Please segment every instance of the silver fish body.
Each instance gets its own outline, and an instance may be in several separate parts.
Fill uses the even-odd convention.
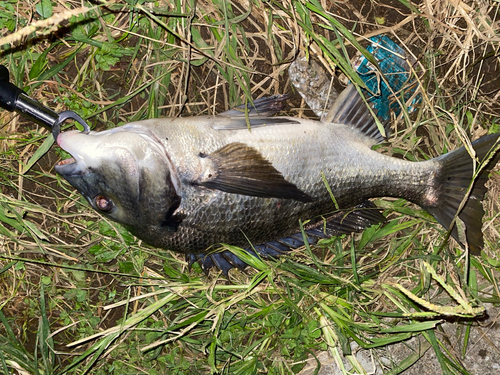
[[[472,160],[465,151],[423,162],[411,162],[383,155],[370,148],[381,139],[374,122],[367,112],[356,113],[362,105],[352,90],[339,97],[332,123],[285,117],[256,117],[249,131],[246,117],[227,115],[153,119],[134,123],[106,131],[84,134],[74,131],[60,134],[57,143],[74,157],[57,165],[55,169],[85,196],[93,208],[126,226],[132,233],[151,245],[184,253],[203,253],[213,244],[226,243],[239,246],[262,243],[298,232],[298,219],[319,222],[338,209],[350,209],[369,198],[387,196],[407,199],[427,209],[445,226],[456,211],[472,177]],[[483,211],[476,205],[484,197],[484,182],[479,182],[463,212],[470,205],[475,212],[473,221],[479,220],[471,230],[477,231]],[[499,138],[495,134],[474,147],[483,158]],[[482,246],[482,236],[468,239],[475,251]],[[446,190],[450,175],[459,181]],[[450,161],[459,160],[463,166],[451,167]],[[451,198],[459,203],[448,204]],[[355,111],[345,111],[350,105]],[[327,187],[333,192],[333,200]]]

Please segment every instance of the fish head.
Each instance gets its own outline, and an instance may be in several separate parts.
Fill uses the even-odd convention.
[[[151,227],[168,226],[169,220],[180,203],[180,186],[175,169],[162,143],[150,131],[132,126],[127,126],[104,131],[85,134],[77,131],[70,131],[59,134],[57,144],[73,156],[56,164],[55,170],[83,195],[95,210],[137,232]]]

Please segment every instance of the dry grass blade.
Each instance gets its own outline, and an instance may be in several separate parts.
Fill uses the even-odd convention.
[[[60,12],[46,19],[35,21],[15,32],[9,35],[0,38],[0,46],[7,44],[11,44],[13,45],[21,41],[25,40],[25,38],[31,35],[38,36],[49,35],[57,31],[63,21],[70,19],[71,17],[87,13],[95,9],[94,8],[80,7],[82,8],[72,9]]]

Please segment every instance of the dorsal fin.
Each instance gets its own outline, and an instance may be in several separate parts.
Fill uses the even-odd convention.
[[[266,117],[271,116],[283,110],[285,102],[290,96],[286,94],[281,95],[275,95],[267,97],[263,97],[258,99],[253,100],[253,105],[249,102],[245,103],[227,111],[218,114],[221,115],[235,117],[242,116],[240,117],[253,116],[259,116]]]
[[[289,124],[298,124],[299,122],[287,117],[270,117],[283,109],[285,100],[289,98],[289,95],[276,95],[260,98],[253,101],[253,106],[250,102],[221,113],[215,117],[216,121],[215,120],[212,126],[214,130],[236,130],[256,128],[266,126]]]
[[[243,116],[230,117],[219,115],[214,117],[215,120],[212,126],[213,130],[238,130],[247,129],[277,125],[285,125],[299,124],[300,122],[287,117],[272,117],[250,116],[247,119]]]
[[[390,126],[388,122],[383,124],[385,131],[385,136],[381,134],[375,119],[368,109],[367,105],[353,84],[349,84],[340,94],[328,114],[323,121],[333,123],[344,124],[350,127],[357,129],[371,140],[370,144],[376,144],[384,141],[390,134]]]

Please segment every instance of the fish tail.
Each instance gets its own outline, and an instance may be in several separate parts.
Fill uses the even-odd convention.
[[[423,205],[426,210],[432,214],[439,223],[449,230],[452,225],[451,236],[463,246],[466,238],[470,254],[479,255],[484,245],[482,229],[482,218],[484,214],[482,201],[487,190],[485,184],[488,178],[489,171],[496,165],[500,158],[499,146],[500,142],[500,133],[485,136],[473,142],[471,146],[474,150],[476,163],[476,173],[474,169],[474,160],[465,147],[456,150],[439,157],[433,160],[440,163],[440,171],[436,181],[437,195],[435,200],[427,198],[427,204]],[[454,219],[459,211],[458,216],[465,226],[465,239],[462,230],[458,229]],[[462,201],[471,188],[468,198],[462,208]],[[477,172],[477,174],[470,188],[472,179]]]

